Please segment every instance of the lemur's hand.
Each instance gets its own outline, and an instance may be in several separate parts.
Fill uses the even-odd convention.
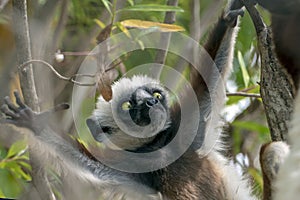
[[[237,20],[238,16],[242,16],[243,18],[244,14],[244,11],[241,7],[240,9],[232,10],[231,10],[226,13],[225,12],[224,19],[229,26],[231,27],[235,27],[237,23]]]
[[[49,115],[54,112],[61,110],[68,109],[70,105],[66,104],[60,104],[49,110],[44,112],[38,113],[34,112],[31,108],[24,104],[20,97],[19,93],[15,90],[14,95],[16,99],[17,106],[14,105],[11,101],[9,97],[5,97],[4,102],[4,103],[1,107],[1,111],[4,113],[5,117],[4,119],[1,119],[1,123],[8,123],[13,124],[19,127],[24,127],[30,129],[36,133],[40,132],[47,124]]]

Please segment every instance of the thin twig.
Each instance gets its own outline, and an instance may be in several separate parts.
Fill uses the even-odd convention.
[[[105,68],[105,73],[113,69],[114,69],[119,65],[128,59],[130,54],[132,54],[130,52],[126,54],[124,59],[119,59],[119,61],[115,63],[111,63],[114,64],[110,67],[106,69]]]
[[[96,55],[96,53],[92,53],[89,51],[81,51],[79,52],[59,52],[62,54],[66,56],[85,56]]]
[[[70,77],[66,77],[62,75],[55,70],[53,66],[45,61],[41,60],[30,60],[20,65],[19,68],[22,69],[33,63],[41,63],[48,67],[59,79],[66,81],[68,81],[80,86],[93,86],[97,83],[83,83],[73,80],[77,77],[88,77],[93,78],[96,76],[92,74],[75,74]]]
[[[260,94],[251,93],[239,92],[235,92],[231,93],[227,93],[226,96],[230,97],[228,96],[239,96],[248,97],[261,98]]]
[[[245,88],[239,91],[240,92],[247,92],[254,89],[258,87],[258,85],[253,85],[247,88]]]

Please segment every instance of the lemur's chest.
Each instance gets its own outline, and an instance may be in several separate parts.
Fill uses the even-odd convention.
[[[168,199],[177,200],[198,200],[221,199],[226,199],[226,190],[222,180],[222,176],[223,175],[219,174],[218,170],[212,162],[207,157],[199,158],[196,152],[186,153],[179,159],[168,167],[155,172],[149,173],[142,175],[143,183],[160,193]]]

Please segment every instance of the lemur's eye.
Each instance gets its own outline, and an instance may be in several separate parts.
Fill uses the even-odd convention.
[[[153,94],[153,98],[154,96],[155,98],[160,100],[161,98],[162,100],[162,94],[158,92],[154,92]]]
[[[122,106],[122,110],[126,111],[130,109],[132,106],[130,102],[128,101],[127,101],[123,103]]]

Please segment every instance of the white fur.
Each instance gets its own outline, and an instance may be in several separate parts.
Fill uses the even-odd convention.
[[[293,118],[291,124],[291,128],[289,134],[289,139],[291,143],[290,153],[283,165],[281,167],[277,179],[276,186],[275,200],[290,199],[299,199],[300,195],[300,94],[298,90],[298,95],[295,102],[295,108]]]
[[[142,86],[154,86],[159,88],[163,90],[163,87],[159,86],[159,81],[143,75],[136,75],[131,78],[124,77],[119,80],[112,85],[113,97],[109,102],[105,101],[101,95],[98,99],[97,106],[93,114],[99,121],[101,125],[109,126],[115,128],[115,132],[111,135],[104,135],[102,143],[113,149],[133,149],[139,147],[153,139],[154,135],[161,131],[165,129],[169,126],[166,113],[163,110],[160,115],[156,115],[156,117],[151,121],[150,125],[146,127],[141,130],[141,128],[135,129],[134,126],[126,124],[119,120],[117,114],[114,116],[112,111],[116,110],[122,100],[125,97],[133,93],[138,88]],[[143,136],[145,137],[136,138],[126,133],[130,133]],[[151,137],[146,137],[146,136],[151,134]],[[168,98],[168,94],[166,93],[166,98]],[[149,113],[151,117],[151,109]],[[110,139],[113,143],[109,141]],[[117,146],[113,144],[114,142]],[[122,128],[121,130],[120,125]]]
[[[214,162],[212,163],[216,163],[218,168],[219,172],[223,177],[224,184],[228,193],[226,194],[228,195],[226,199],[235,200],[252,200],[257,199],[250,194],[251,188],[250,190],[249,184],[245,178],[244,176],[244,180],[239,174],[238,176],[237,170],[233,164],[229,162],[229,160],[225,158],[219,153],[215,151],[213,151],[208,154],[208,158]]]

